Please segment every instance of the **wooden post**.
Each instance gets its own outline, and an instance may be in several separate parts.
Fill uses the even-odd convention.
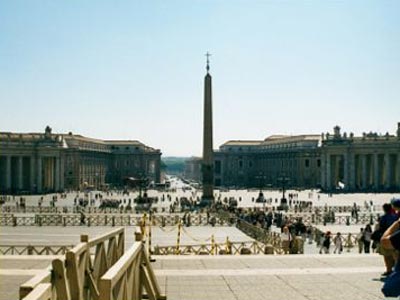
[[[136,231],[135,234],[135,241],[140,242],[142,241],[143,236],[141,232]]]
[[[60,300],[69,300],[71,299],[70,294],[68,283],[65,271],[64,263],[63,261],[59,259],[55,259],[52,263],[54,278],[54,283],[57,295],[57,299]]]

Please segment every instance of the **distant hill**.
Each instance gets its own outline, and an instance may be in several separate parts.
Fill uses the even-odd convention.
[[[185,162],[190,157],[163,157],[161,158],[164,171],[168,174],[173,174],[178,175],[176,174],[181,174],[184,172],[184,168]]]

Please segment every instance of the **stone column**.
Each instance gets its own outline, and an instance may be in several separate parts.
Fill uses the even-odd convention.
[[[328,153],[326,157],[326,184],[327,190],[331,190],[332,186],[331,169],[331,155]]]
[[[39,156],[37,158],[37,192],[39,192],[39,194],[42,190],[42,158],[43,157]]]
[[[30,188],[31,192],[34,192],[35,182],[35,176],[36,172],[35,163],[35,158],[36,157],[32,156],[30,158]]]
[[[386,153],[384,157],[385,163],[385,188],[390,188],[391,186],[391,171],[390,158],[390,154],[388,153]]]
[[[362,155],[362,189],[366,189],[367,187],[367,157],[366,155]]]
[[[54,184],[55,191],[59,191],[60,189],[60,159],[58,155],[56,158],[55,156],[55,186]]]
[[[348,161],[349,161],[348,157],[348,153],[346,152],[343,156],[343,180],[345,185],[345,189],[348,190],[349,190],[349,185],[348,166]]]
[[[60,156],[60,185],[59,183],[60,187],[60,190],[64,191],[65,174],[64,175],[65,171],[65,160],[63,156],[61,154]]]
[[[356,174],[355,165],[355,156],[352,152],[352,154],[349,154],[349,185],[348,183],[350,191],[355,189],[355,172]]]
[[[11,188],[11,156],[7,155],[6,158],[6,190],[10,190]]]
[[[22,190],[23,188],[23,156],[19,156],[18,159],[18,164],[17,181],[17,186],[19,190]]]
[[[159,156],[157,155],[156,159],[155,160],[155,181],[156,183],[160,183],[161,179],[161,169],[160,171],[161,160]]]
[[[321,182],[321,187],[324,189],[326,189],[326,158],[325,154],[321,154],[320,160],[321,162],[321,167],[320,171],[321,175],[320,174]]]
[[[373,156],[374,160],[374,189],[377,190],[379,189],[379,157],[377,153],[376,152]]]

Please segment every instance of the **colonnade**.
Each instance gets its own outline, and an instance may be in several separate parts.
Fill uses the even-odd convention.
[[[400,189],[400,153],[349,153],[324,153],[322,156],[322,174],[321,183],[323,188],[330,190],[337,188],[343,188],[346,190],[360,190],[381,191],[393,189]]]
[[[64,171],[64,163],[60,156],[36,155],[2,155],[0,158],[0,171],[2,178],[1,189],[7,191],[28,191],[32,192],[53,191],[64,190],[64,181],[63,177]]]

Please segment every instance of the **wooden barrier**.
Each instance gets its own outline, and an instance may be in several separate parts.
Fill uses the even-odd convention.
[[[68,250],[74,247],[71,245],[61,245],[57,246],[49,245],[0,245],[0,255],[60,255],[65,254]]]
[[[243,232],[247,235],[264,244],[264,245],[268,245],[272,246],[274,250],[273,252],[277,254],[284,254],[285,252],[282,246],[282,242],[279,233],[273,232],[268,231],[260,227],[255,226],[245,221],[241,220],[237,222],[237,228]],[[300,254],[304,253],[304,243],[300,237],[296,237],[296,241],[291,253],[294,254]]]
[[[140,241],[136,242],[124,255],[125,239],[125,233],[123,228],[119,228],[103,235],[89,240],[88,235],[81,235],[81,242],[67,252],[64,257],[54,259],[49,268],[20,286],[20,299],[27,300],[75,300],[122,299],[126,300],[143,298],[142,290],[146,290],[148,299],[162,300],[167,298],[161,293],[149,261],[144,249],[144,244]]]
[[[32,300],[36,298],[33,298],[32,298],[30,294],[38,287],[42,284],[51,284],[52,278],[51,270],[51,266],[49,266],[46,270],[30,279],[26,282],[21,285],[19,291],[19,298],[22,299],[28,299]],[[52,290],[52,295],[56,296],[55,295],[55,290],[52,286],[51,292]],[[56,298],[52,296],[52,298],[47,298],[50,299],[56,299]],[[37,298],[38,299],[39,300],[43,298]],[[39,296],[40,295],[34,294],[35,295]],[[29,296],[30,298],[26,297]]]
[[[3,226],[113,226],[136,226],[140,225],[142,215],[132,214],[103,214],[87,213],[83,214],[77,213],[43,213],[39,214],[34,214],[20,215],[6,214],[0,216],[0,225]],[[153,215],[153,225],[164,226],[168,225],[173,226],[177,225],[182,216],[179,214],[173,214],[171,215]],[[194,226],[207,225],[207,216],[203,214],[192,214],[190,220],[191,218],[190,224]],[[229,225],[228,221],[222,218],[216,217],[216,223],[219,225]]]
[[[33,291],[24,298],[24,300],[52,300],[53,298],[52,287],[51,283],[41,283],[37,285],[37,286]]]
[[[360,233],[347,233],[342,235],[343,243],[343,248],[347,249],[347,252],[350,252],[353,247],[358,247],[359,240],[358,239],[358,234]],[[322,245],[321,244],[321,239],[325,233],[321,230],[317,228],[313,228],[313,238],[317,245],[318,246]],[[331,243],[333,244],[333,239],[331,239]]]
[[[147,294],[147,299],[154,300],[161,300],[166,299],[166,295],[162,295],[144,248],[143,242],[135,242],[133,246],[123,255],[119,261],[104,274],[100,280],[99,286],[100,294],[99,300],[108,300],[121,299],[125,300],[134,299],[143,299],[142,291],[145,290]]]

